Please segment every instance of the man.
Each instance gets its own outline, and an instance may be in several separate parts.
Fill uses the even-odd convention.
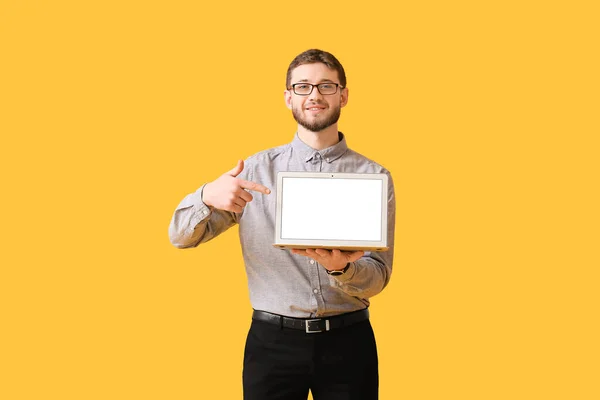
[[[240,225],[239,232],[248,280],[250,299],[254,311],[245,349],[243,379],[244,399],[277,400],[307,399],[309,388],[315,400],[340,399],[378,399],[378,364],[375,340],[368,316],[369,298],[379,293],[389,282],[392,269],[395,211],[394,189],[389,172],[379,165],[348,148],[345,137],[338,129],[340,110],[349,102],[344,68],[332,54],[314,49],[299,54],[289,66],[286,80],[285,101],[299,126],[292,143],[254,154],[244,162],[240,160],[235,168],[184,198],[174,213],[169,230],[172,243],[179,248],[193,247],[212,239],[236,223]],[[318,249],[284,250],[273,247],[275,224],[275,196],[270,193],[276,187],[277,171],[349,172],[356,173],[386,173],[389,179],[388,224],[388,251],[366,253],[362,251],[347,252]],[[360,218],[360,210],[356,210],[355,218]]]

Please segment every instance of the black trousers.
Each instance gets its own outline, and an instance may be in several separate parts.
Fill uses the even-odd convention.
[[[299,330],[285,328],[265,322],[253,320],[247,338],[244,357],[243,384],[245,400],[307,400],[309,388],[315,400],[378,400],[378,362],[376,344],[371,324],[367,320],[342,328],[320,333],[309,333]]]

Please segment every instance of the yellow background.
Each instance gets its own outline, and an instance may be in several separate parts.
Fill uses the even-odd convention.
[[[600,399],[599,258],[599,12],[593,1],[416,1],[395,3],[294,2],[70,1],[0,0],[0,106],[1,158],[0,399],[241,399],[242,355],[251,313],[236,228],[200,248],[183,251],[170,246],[166,230],[174,208],[185,195],[234,166],[237,159],[291,141],[296,126],[282,99],[286,67],[295,55],[313,46],[335,53],[347,70],[350,100],[339,121],[350,147],[378,161],[393,173],[397,198],[397,242],[393,279],[385,291],[372,300],[372,321],[378,338],[382,399],[431,400],[542,399]]]

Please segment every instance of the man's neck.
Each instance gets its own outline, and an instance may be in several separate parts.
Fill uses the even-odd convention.
[[[298,128],[298,135],[301,140],[306,144],[312,148],[316,150],[322,150],[332,146],[339,142],[339,136],[337,127],[337,123],[336,123],[323,130],[318,132],[314,132],[310,131],[299,125]]]

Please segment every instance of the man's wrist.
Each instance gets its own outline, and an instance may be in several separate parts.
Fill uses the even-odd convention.
[[[348,269],[350,265],[350,263],[347,263],[345,267],[341,269],[337,270],[327,270],[327,274],[336,276],[337,275],[341,275],[345,273]]]

